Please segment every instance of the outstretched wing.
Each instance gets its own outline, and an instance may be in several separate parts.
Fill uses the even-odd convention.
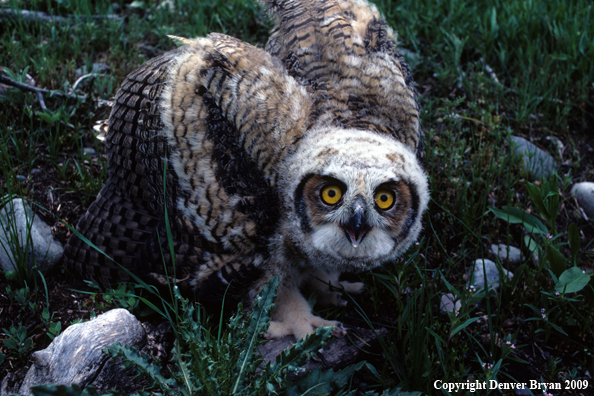
[[[186,49],[179,49],[150,60],[126,78],[116,96],[115,103],[110,116],[106,139],[106,150],[109,159],[108,170],[109,179],[95,201],[78,223],[77,230],[103,253],[94,248],[74,234],[66,245],[65,258],[66,265],[90,278],[105,284],[115,281],[124,281],[129,279],[128,273],[120,268],[114,261],[129,269],[132,273],[141,274],[154,271],[157,264],[139,261],[139,252],[144,250],[146,244],[162,223],[165,201],[163,173],[164,163],[168,151],[166,141],[159,133],[163,126],[160,117],[158,102],[168,77],[169,70],[174,60]],[[167,194],[170,211],[175,198],[175,174],[168,171]]]
[[[104,284],[130,278],[113,260],[141,277],[153,277],[162,282],[172,277],[204,293],[213,294],[231,281],[246,286],[247,280],[259,272],[254,269],[268,257],[268,239],[276,229],[279,217],[279,194],[274,188],[278,176],[275,167],[291,150],[306,128],[310,103],[306,90],[294,81],[279,62],[262,50],[225,35],[213,34],[209,38],[193,40],[185,46],[146,63],[127,77],[116,97],[116,103],[110,116],[106,149],[109,157],[108,182],[78,224],[79,231],[113,261],[76,236],[71,237],[65,253],[68,266]],[[173,239],[173,258],[167,241],[165,208]]]
[[[279,21],[265,48],[268,52],[282,61],[288,72],[310,91],[313,101],[312,124],[321,126],[328,125],[369,130],[391,134],[406,145],[420,157],[423,153],[416,91],[410,71],[403,58],[396,50],[396,35],[383,19],[375,6],[365,1],[332,0],[328,1],[304,0],[260,0]]]

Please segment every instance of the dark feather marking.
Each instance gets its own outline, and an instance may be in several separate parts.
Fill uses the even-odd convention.
[[[313,174],[307,174],[302,180],[299,184],[295,191],[294,199],[295,205],[295,209],[300,221],[300,225],[304,233],[308,233],[312,231],[312,229],[309,223],[309,219],[307,215],[307,206],[305,202],[304,191],[305,186],[308,181],[315,175]]]
[[[215,173],[218,182],[225,190],[228,196],[237,195],[242,198],[236,206],[236,210],[247,215],[250,219],[256,223],[257,231],[257,250],[267,250],[266,241],[275,232],[280,213],[280,202],[276,190],[270,187],[262,172],[251,158],[238,144],[238,133],[223,115],[221,110],[215,103],[211,95],[205,94],[203,100],[208,109],[205,122],[208,126],[206,137],[213,141],[212,159],[217,165]]]

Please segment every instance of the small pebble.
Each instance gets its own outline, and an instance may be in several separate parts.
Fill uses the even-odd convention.
[[[594,220],[594,182],[582,182],[576,184],[572,187],[571,192],[572,196],[576,198],[580,206],[583,210],[586,215],[590,220]]]
[[[505,244],[501,244],[497,245],[493,244],[491,246],[491,250],[494,255],[498,257],[501,262],[507,261],[511,264],[519,264],[522,259],[522,255],[521,250],[513,246],[506,246]]]
[[[37,168],[31,170],[31,175],[36,175],[42,173],[42,170]]]
[[[461,308],[461,302],[460,300],[456,300],[456,298],[453,294],[449,293],[442,295],[441,299],[440,310],[442,313],[446,313],[450,312],[454,313]]]
[[[27,180],[28,179],[24,176],[22,175],[16,175],[16,179],[20,182],[23,182]]]
[[[529,396],[533,395],[529,388],[520,388],[522,389],[517,389],[515,390],[515,394],[519,396]]]
[[[470,271],[471,273],[471,279],[469,285],[473,285],[477,289],[483,288],[485,286],[484,279],[486,273],[487,282],[495,290],[499,288],[499,272],[496,263],[487,259],[476,259]],[[509,279],[513,278],[513,273],[505,269],[503,270]]]
[[[92,157],[97,155],[97,153],[95,149],[90,147],[84,147],[83,150],[83,155],[88,155]]]
[[[523,138],[515,136],[510,136],[510,142],[514,155],[521,157],[524,169],[528,174],[537,179],[547,178],[551,175],[556,172],[558,166],[550,154]]]

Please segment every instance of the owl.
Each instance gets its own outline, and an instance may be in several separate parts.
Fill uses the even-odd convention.
[[[249,304],[273,275],[280,279],[267,338],[293,335],[299,339],[332,322],[314,315],[302,291],[306,289],[317,291],[328,304],[345,305],[340,292],[359,293],[364,285],[339,280],[340,273],[367,271],[397,258],[418,238],[429,197],[427,177],[422,165],[424,155],[416,90],[409,68],[396,48],[396,36],[375,7],[364,0],[272,0],[261,2],[277,23],[264,50],[226,35],[214,33],[205,38],[180,39],[184,45],[147,62],[127,77],[117,94],[107,129],[108,181],[76,227],[84,238],[72,236],[65,249],[66,265],[74,271],[102,283],[129,280],[128,271],[155,284],[175,284],[196,294],[202,302],[234,298]]]

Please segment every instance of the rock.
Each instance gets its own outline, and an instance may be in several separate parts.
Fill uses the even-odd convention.
[[[582,182],[574,185],[571,190],[571,194],[576,198],[579,204],[583,211],[590,220],[594,219],[594,182]]]
[[[16,175],[16,179],[20,182],[23,182],[27,180],[26,176],[22,175]]]
[[[449,293],[442,295],[441,299],[440,310],[443,313],[454,313],[460,309],[461,307],[461,301],[456,299],[456,298],[453,294]]]
[[[42,173],[42,170],[38,168],[33,169],[31,171],[31,175],[36,175]]]
[[[485,286],[484,281],[484,274],[486,274],[487,282],[494,290],[498,289],[499,285],[499,272],[496,263],[490,260],[486,259],[476,259],[471,270],[471,276],[469,280],[469,285],[473,286],[477,289],[483,288]],[[504,269],[504,272],[507,276],[509,280],[513,277],[513,273],[509,271]]]
[[[82,151],[83,151],[83,155],[88,155],[92,157],[97,156],[97,153],[95,149],[91,147],[84,147]]]
[[[547,178],[557,171],[557,165],[551,155],[537,147],[532,143],[523,138],[511,135],[510,142],[513,154],[521,157],[524,169],[528,174],[537,179]]]
[[[112,359],[101,351],[114,343],[118,342],[124,345],[131,345],[138,349],[142,348],[146,342],[146,333],[141,323],[125,309],[115,309],[105,313],[90,321],[70,326],[45,349],[32,354],[33,363],[20,387],[19,394],[24,396],[31,395],[30,387],[43,384],[58,384],[71,385],[76,383],[83,389],[90,385],[94,386],[101,395],[113,387],[115,382],[121,383],[120,389],[127,384],[131,383],[135,374],[134,370],[126,371],[122,370],[120,359]]]
[[[519,264],[522,260],[522,254],[521,250],[517,248],[512,246],[508,246],[504,244],[497,245],[493,244],[491,246],[491,250],[494,256],[498,257],[501,262],[508,262],[511,264]]]
[[[529,388],[524,387],[515,390],[515,394],[518,396],[529,396],[533,395],[533,394]]]
[[[42,271],[46,271],[56,265],[63,256],[63,245],[51,235],[51,227],[38,218],[29,206],[25,206],[22,199],[16,198],[4,206],[0,213],[0,265],[4,271],[11,271],[15,269],[14,264],[19,265],[19,257],[15,258],[15,253],[21,253],[18,249],[27,250],[27,264],[31,270],[34,264]]]

